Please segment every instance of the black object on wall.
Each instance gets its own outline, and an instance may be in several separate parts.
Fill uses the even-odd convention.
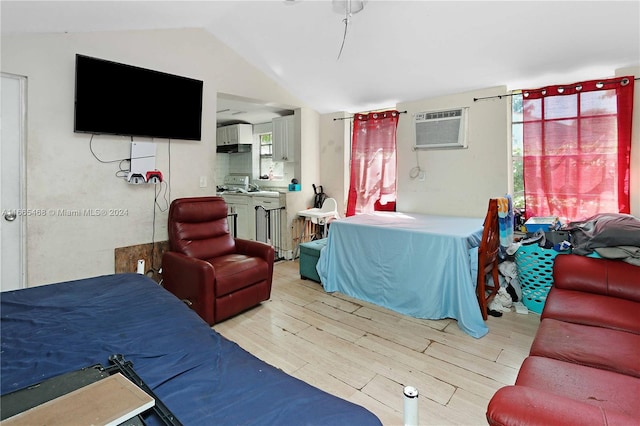
[[[192,140],[201,140],[201,133],[203,86],[203,81],[77,54],[76,60],[74,131],[82,133],[107,134]]]

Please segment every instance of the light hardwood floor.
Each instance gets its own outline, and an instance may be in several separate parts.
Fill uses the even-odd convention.
[[[487,322],[490,332],[480,340],[470,337],[459,329],[455,320],[421,320],[405,316],[383,308],[336,293],[327,294],[319,283],[300,279],[298,261],[283,261],[275,264],[272,298],[258,307],[214,326],[215,330],[264,361],[323,390],[363,406],[378,416],[384,425],[401,425],[403,421],[403,387],[410,384],[419,390],[419,413],[420,425],[486,425],[485,414],[488,401],[501,386],[514,383],[520,365],[527,355],[539,323],[539,316],[531,313],[527,315],[508,313],[499,318],[490,317]]]

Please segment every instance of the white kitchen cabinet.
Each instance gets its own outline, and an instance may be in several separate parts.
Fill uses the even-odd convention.
[[[226,144],[227,138],[227,128],[225,127],[218,127],[216,130],[216,142],[217,146],[222,146]]]
[[[291,162],[295,161],[295,147],[296,143],[295,132],[295,115],[290,115],[272,119],[272,125],[273,161],[280,162]]]
[[[237,124],[235,125],[231,125],[218,127],[216,131],[216,142],[217,146],[247,144],[253,144],[253,130],[251,124]]]

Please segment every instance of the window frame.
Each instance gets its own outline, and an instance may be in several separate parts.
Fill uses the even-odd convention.
[[[524,176],[523,162],[524,158],[523,131],[524,116],[523,111],[523,98],[522,91],[519,90],[511,92],[510,101],[510,155],[511,161],[510,186],[513,203],[513,207],[523,211],[526,209],[523,174]],[[517,112],[515,108],[520,108]]]
[[[284,165],[280,162],[273,161],[273,134],[272,130],[267,132],[261,132],[256,134],[259,149],[258,158],[259,158],[258,173],[259,178],[264,180],[280,180],[284,179]],[[269,136],[269,143],[263,143],[263,137],[267,135]],[[263,147],[267,147],[268,145],[270,153],[263,154]],[[268,177],[265,179],[264,176]]]

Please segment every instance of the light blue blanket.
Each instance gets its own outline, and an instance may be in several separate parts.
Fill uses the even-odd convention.
[[[331,222],[327,246],[323,248],[316,267],[326,292],[337,292],[382,306],[416,318],[434,319],[451,318],[456,319],[460,328],[473,337],[480,338],[489,331],[483,320],[475,294],[477,267],[477,248],[481,239],[483,219],[437,216],[403,213],[378,212],[371,214],[362,214]]]

